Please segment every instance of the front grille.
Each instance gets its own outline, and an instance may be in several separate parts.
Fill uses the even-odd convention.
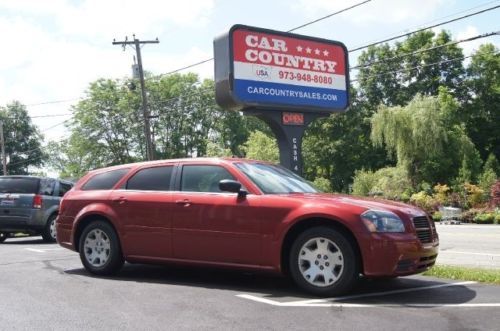
[[[413,218],[413,222],[415,227],[417,236],[421,243],[432,243],[433,239],[433,227],[426,216],[420,216],[422,217],[417,217]]]

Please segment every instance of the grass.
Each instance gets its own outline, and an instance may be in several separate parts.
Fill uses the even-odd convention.
[[[443,278],[459,280],[472,281],[495,284],[500,285],[500,270],[496,269],[468,268],[464,267],[441,265],[436,265],[429,270],[422,274],[426,276],[431,276],[439,278]]]

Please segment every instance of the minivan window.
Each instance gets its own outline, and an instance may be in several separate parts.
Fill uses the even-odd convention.
[[[170,183],[172,174],[173,166],[161,166],[159,167],[155,167],[143,169],[140,170],[129,179],[127,183],[126,189],[131,190],[139,190],[162,191],[166,191],[170,190]]]
[[[234,179],[234,177],[224,168],[220,166],[204,165],[187,165],[183,167],[181,182],[181,191],[198,192],[222,192],[219,188],[219,181],[225,179]]]
[[[59,196],[62,197],[72,188],[72,185],[71,185],[67,183],[60,182],[59,189]]]
[[[40,180],[40,189],[39,193],[42,195],[52,196],[53,195],[56,181],[53,179],[48,178],[44,178]]]
[[[33,194],[37,194],[39,186],[40,178],[18,177],[0,177],[0,193],[10,193]]]
[[[113,170],[95,175],[82,186],[82,190],[107,190],[113,188],[114,186],[129,170],[128,168]]]

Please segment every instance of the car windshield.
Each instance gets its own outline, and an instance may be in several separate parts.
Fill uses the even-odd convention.
[[[297,193],[317,193],[318,191],[309,182],[290,171],[278,165],[265,164],[261,163],[236,163],[236,166],[260,188],[263,193],[270,194]]]
[[[39,184],[39,178],[19,177],[0,177],[0,193],[22,193],[35,194],[38,192]]]

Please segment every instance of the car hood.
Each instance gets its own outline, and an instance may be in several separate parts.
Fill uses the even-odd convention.
[[[333,204],[338,206],[349,207],[355,212],[361,213],[368,209],[390,211],[399,214],[411,215],[409,217],[426,216],[426,213],[420,208],[407,204],[399,202],[381,199],[337,194],[315,193],[313,194],[292,194],[295,195],[300,196],[305,199],[311,199],[315,201],[315,203],[322,202],[326,204]]]

